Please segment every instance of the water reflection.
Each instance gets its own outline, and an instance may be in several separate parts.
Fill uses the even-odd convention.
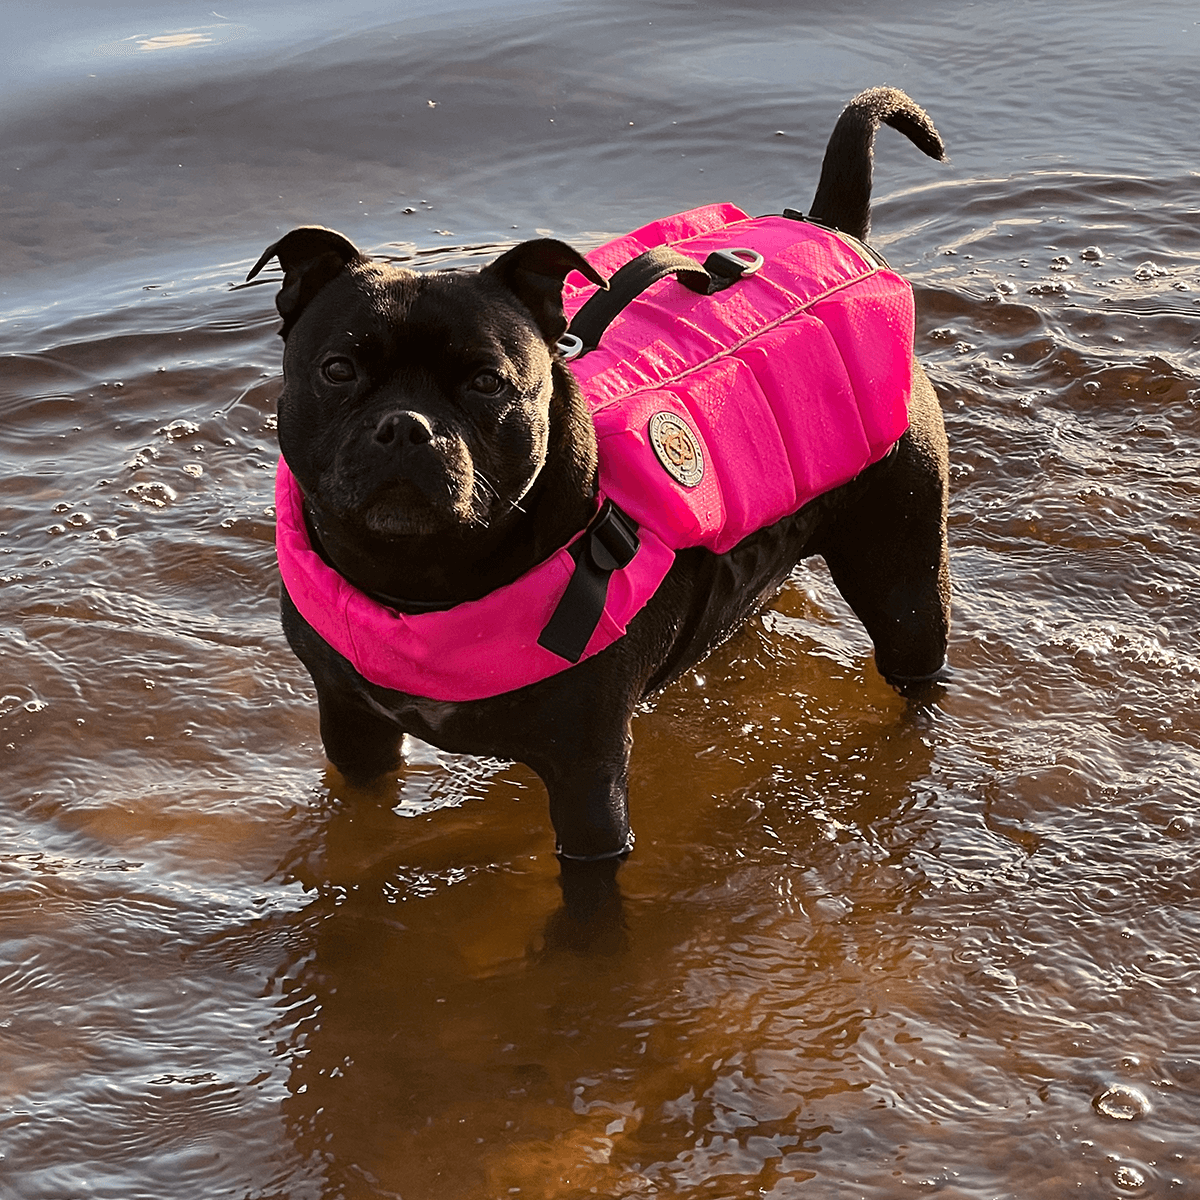
[[[225,43],[245,35],[248,31],[247,27],[229,23],[192,27],[156,34],[137,34],[112,42],[105,43],[97,48],[96,54],[114,56],[182,50]]]
[[[680,1187],[731,1174],[745,1184],[810,1174],[812,1156],[834,1125],[827,1110],[870,1087],[870,1076],[853,1067],[859,1044],[909,970],[902,939],[880,943],[879,923],[915,904],[925,884],[908,849],[926,838],[932,739],[926,715],[901,715],[862,777],[844,785],[811,766],[818,742],[786,738],[762,747],[764,779],[732,798],[732,813],[698,830],[705,804],[680,813],[677,789],[658,788],[655,761],[683,754],[693,733],[685,701],[683,731],[639,728],[637,737],[657,746],[635,770],[634,807],[647,838],[621,873],[630,890],[624,901],[610,878],[585,881],[597,912],[564,887],[566,905],[554,914],[556,862],[549,854],[540,784],[518,767],[476,777],[485,798],[407,818],[393,813],[394,783],[371,795],[341,790],[335,774],[280,872],[312,896],[304,911],[290,918],[289,952],[275,983],[281,1009],[273,1038],[290,1068],[284,1119],[301,1159],[322,1176],[326,1196],[495,1195],[562,1196],[562,1189]]]
[[[141,51],[155,51],[167,49],[176,49],[199,45],[212,44],[212,36],[199,31],[191,31],[160,35],[139,39],[136,43],[137,49]]]

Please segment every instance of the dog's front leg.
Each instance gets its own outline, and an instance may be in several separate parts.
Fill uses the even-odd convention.
[[[320,735],[328,761],[353,785],[362,786],[383,775],[397,770],[402,764],[401,745],[404,731],[395,720],[370,708],[358,698],[337,691],[321,682],[317,682]]]
[[[317,693],[321,738],[327,758],[351,784],[362,785],[401,766],[402,727],[378,706],[372,705],[360,677],[348,661],[330,647],[305,621],[284,588],[281,597],[282,622],[286,637],[294,652],[308,670]]]
[[[556,834],[556,853],[565,860],[592,861],[621,857],[632,849],[634,839],[629,824],[627,798],[628,771],[632,738],[627,720],[612,749],[601,757],[591,754],[570,758],[542,777],[547,785],[551,820]]]
[[[555,767],[546,767],[543,777],[547,786],[561,874],[562,908],[546,925],[546,947],[566,948],[579,952],[618,952],[625,944],[623,905],[616,874],[621,861],[634,846],[627,810],[627,784],[632,738],[628,714],[619,729],[612,729],[605,753],[589,736],[587,752],[558,757]],[[591,722],[609,723],[604,711],[591,713]]]
[[[556,851],[564,861],[596,861],[624,856],[633,848],[627,808],[627,786],[632,743],[631,722],[637,684],[611,649],[538,686],[541,692],[529,726],[526,761],[538,774],[547,788],[551,820],[556,834]]]

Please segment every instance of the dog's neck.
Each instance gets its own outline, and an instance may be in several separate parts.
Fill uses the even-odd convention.
[[[325,512],[307,496],[303,507],[312,545],[326,562],[356,588],[391,607],[410,612],[437,611],[481,597],[513,581],[549,557],[585,528],[596,512],[598,471],[595,433],[586,406],[572,380],[561,375],[550,426],[550,441],[546,463],[527,492],[508,512],[496,514],[486,527],[412,537],[383,538]],[[556,374],[566,370],[556,363]]]

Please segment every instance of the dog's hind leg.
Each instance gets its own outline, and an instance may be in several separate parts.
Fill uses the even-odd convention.
[[[946,440],[941,414],[930,382],[916,367],[910,409],[912,424],[890,456],[868,470],[861,488],[822,531],[819,540],[808,549],[824,556],[836,586],[865,627],[874,645],[877,668],[888,682],[903,692],[935,679],[944,664],[950,617],[950,584],[946,536],[947,468]]]

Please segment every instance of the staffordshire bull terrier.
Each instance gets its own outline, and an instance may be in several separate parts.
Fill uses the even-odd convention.
[[[818,554],[873,641],[877,669],[901,693],[927,687],[943,667],[949,620],[949,578],[946,539],[947,449],[939,405],[930,381],[906,349],[901,366],[907,428],[866,457],[858,473],[725,546],[719,533],[664,547],[638,510],[638,487],[626,485],[624,507],[603,506],[598,415],[576,378],[565,303],[607,283],[587,258],[559,240],[538,239],[516,246],[479,271],[415,271],[371,260],[340,234],[317,226],[291,230],[265,251],[247,278],[277,257],[285,274],[276,302],[282,321],[284,385],[278,403],[283,630],[317,687],[321,736],[329,761],[354,785],[397,769],[405,732],[450,751],[522,760],[545,781],[558,852],[563,862],[617,860],[634,845],[626,806],[634,706],[688,670],[779,588],[798,560]],[[901,91],[877,87],[854,98],[835,125],[807,221],[810,232],[869,273],[882,261],[859,242],[868,235],[873,143],[879,123],[888,123],[933,158],[944,158],[941,139],[926,113]],[[696,512],[709,446],[665,400],[665,410],[626,432],[642,445],[653,432],[664,479]],[[750,250],[725,251],[689,294],[731,286],[756,267]],[[399,677],[376,665],[392,629],[405,635],[431,630]],[[631,598],[622,574],[639,554],[651,561],[649,594]],[[523,652],[504,648],[506,626],[533,626]],[[285,540],[309,566],[284,563]],[[912,345],[911,295],[903,337]],[[658,287],[685,295],[674,279]],[[623,610],[605,617],[615,594]]]

